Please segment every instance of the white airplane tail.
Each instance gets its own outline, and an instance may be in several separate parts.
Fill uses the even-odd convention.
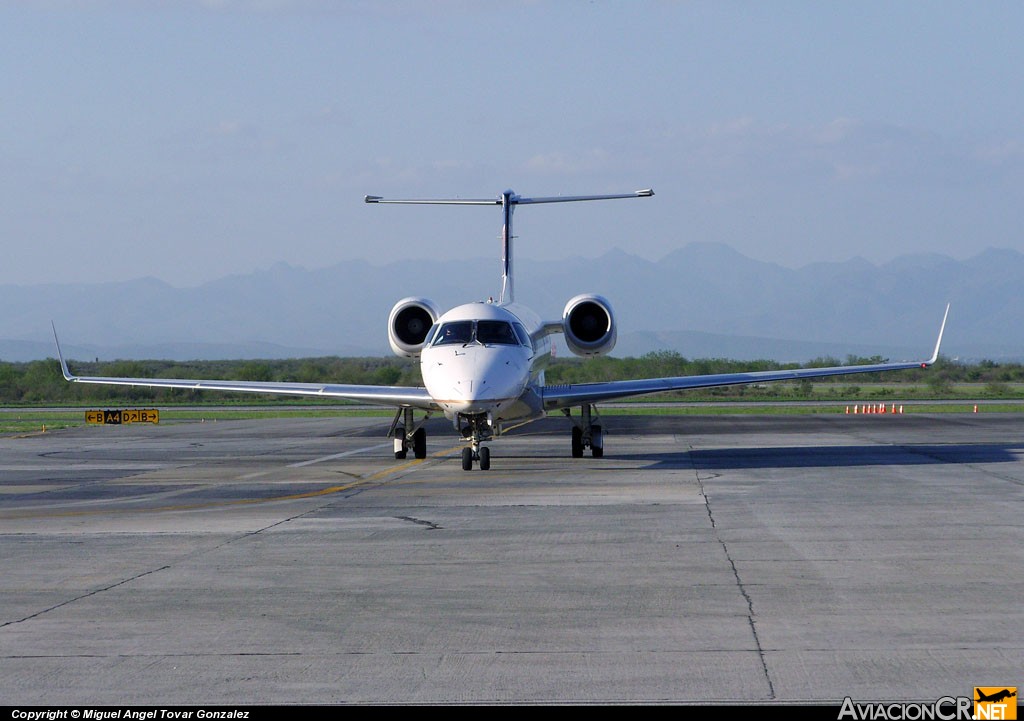
[[[386,199],[379,196],[365,195],[364,202],[371,203],[420,204],[469,205],[501,205],[503,214],[502,243],[502,285],[498,303],[510,303],[514,301],[512,250],[512,217],[515,206],[526,204],[584,201],[644,197],[654,196],[653,189],[644,189],[625,194],[544,197],[526,198],[518,195],[511,190],[505,190],[498,198],[488,199]]]

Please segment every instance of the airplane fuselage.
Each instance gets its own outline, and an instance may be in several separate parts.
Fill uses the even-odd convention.
[[[541,417],[543,412],[538,386],[543,386],[543,371],[550,358],[550,339],[540,335],[541,321],[531,310],[516,304],[499,305],[491,302],[480,302],[457,306],[442,315],[429,333],[427,342],[420,355],[421,371],[425,387],[449,419],[457,421],[459,416],[484,417],[497,434],[502,423]]]

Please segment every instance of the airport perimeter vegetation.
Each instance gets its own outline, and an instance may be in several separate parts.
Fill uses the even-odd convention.
[[[1024,364],[986,361],[969,364],[942,358],[930,369],[684,391],[637,398],[600,406],[603,415],[650,414],[767,414],[842,413],[902,409],[906,413],[969,412],[1024,412]],[[18,363],[0,362],[0,433],[21,433],[83,425],[86,408],[154,407],[161,409],[161,423],[295,416],[361,415],[390,417],[393,409],[360,405],[339,400],[69,384],[63,379],[56,359]],[[414,360],[382,357],[352,358],[328,357],[278,360],[71,362],[74,371],[85,375],[206,378],[397,385],[420,385],[419,366]],[[837,358],[819,358],[804,364],[718,359],[689,360],[672,351],[661,351],[634,358],[554,359],[546,374],[549,385],[642,377],[658,377],[845,364]],[[846,365],[878,362],[885,359],[848,357]]]

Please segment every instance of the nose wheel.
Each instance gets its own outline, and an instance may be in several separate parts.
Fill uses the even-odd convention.
[[[474,462],[478,462],[480,470],[486,471],[490,469],[490,455],[489,448],[485,446],[481,446],[475,451],[470,445],[462,449],[462,468],[466,471],[472,470]]]
[[[460,430],[463,439],[469,443],[463,448],[461,456],[463,470],[467,471],[472,470],[474,463],[478,463],[480,470],[490,470],[490,452],[488,447],[481,444],[493,438],[494,432],[486,416],[482,415],[459,415],[454,420],[455,427]]]

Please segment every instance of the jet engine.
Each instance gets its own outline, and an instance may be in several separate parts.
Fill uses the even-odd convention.
[[[566,344],[572,353],[582,356],[598,356],[609,352],[614,348],[617,337],[617,333],[611,306],[608,300],[599,295],[583,294],[570,299],[563,310],[563,332]]]
[[[388,337],[392,350],[396,355],[404,357],[418,357],[425,344],[427,333],[440,315],[438,308],[432,301],[417,297],[407,297],[397,302],[390,312],[388,322]]]

